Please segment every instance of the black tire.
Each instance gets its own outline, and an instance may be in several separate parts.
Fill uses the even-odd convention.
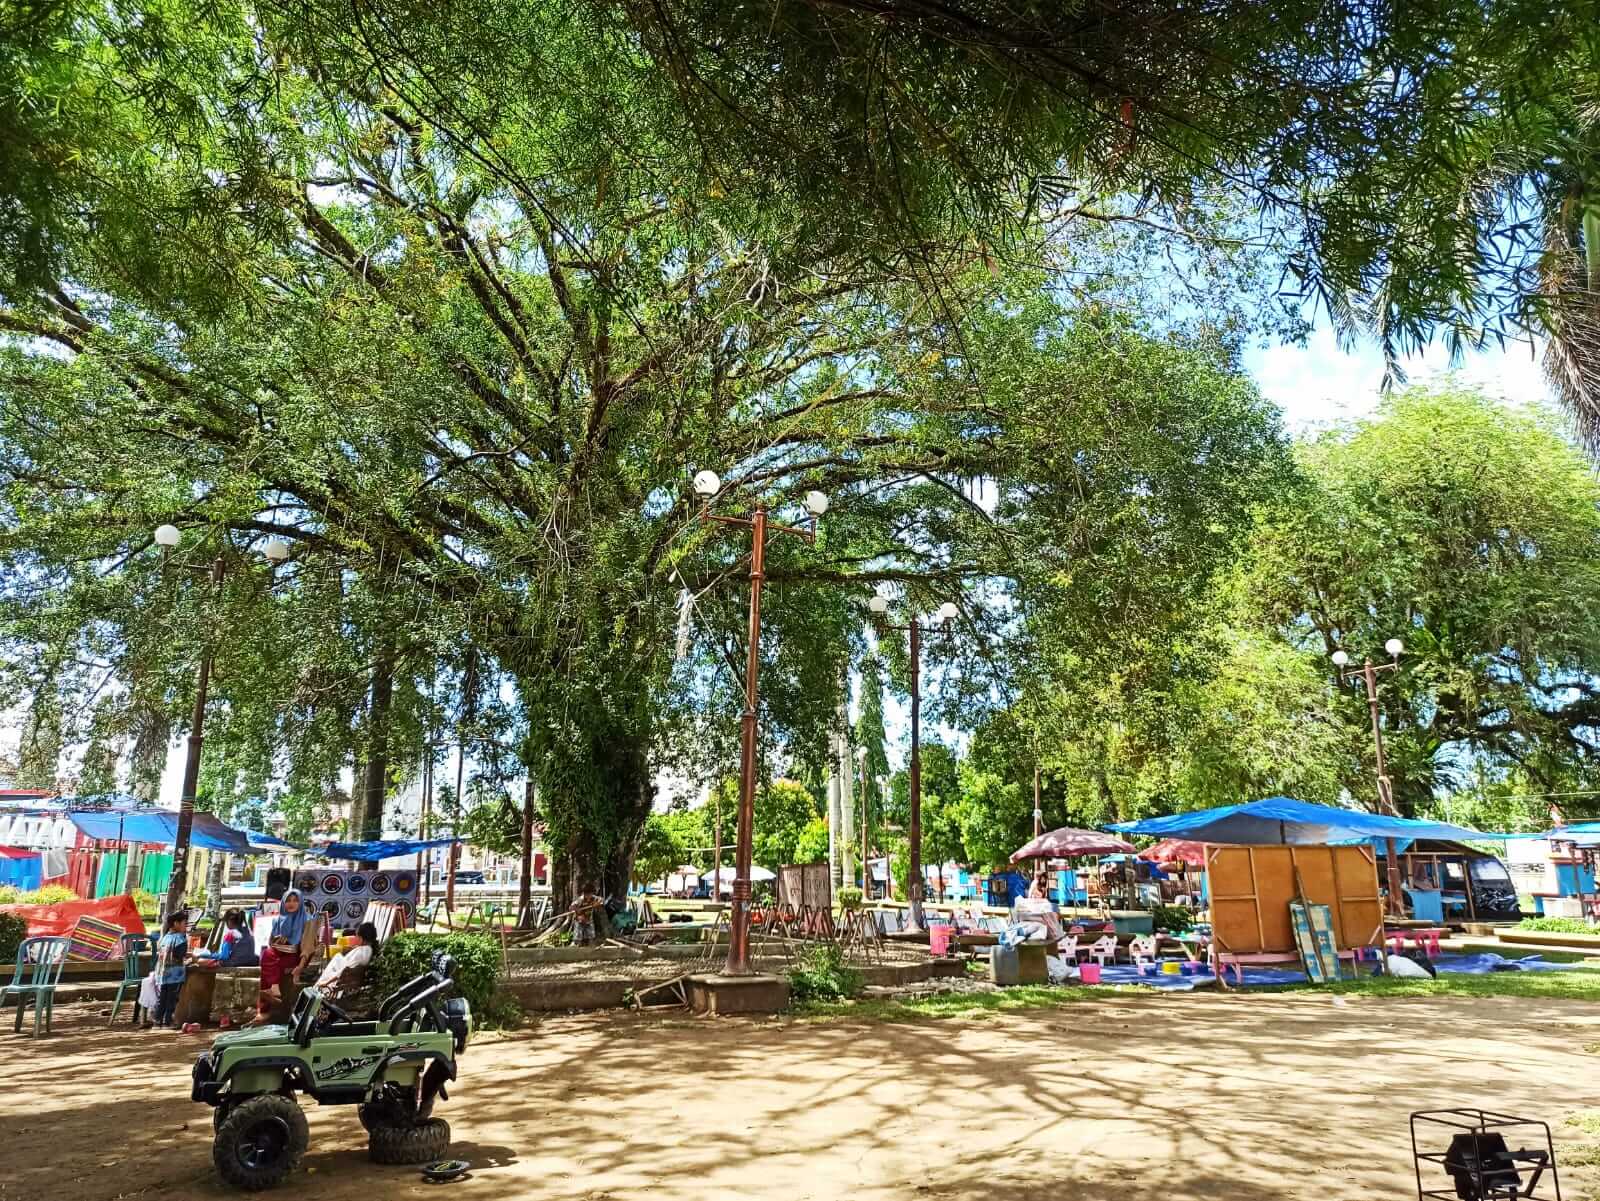
[[[226,1104],[220,1104],[213,1108],[213,1126],[214,1134],[219,1131],[231,1112],[231,1107]]]
[[[293,1098],[274,1094],[255,1097],[233,1107],[218,1128],[213,1144],[213,1161],[219,1173],[229,1184],[246,1191],[260,1191],[280,1185],[297,1166],[308,1145],[309,1133],[306,1117]]]
[[[431,1118],[411,1126],[399,1127],[380,1127],[369,1134],[369,1156],[374,1163],[411,1165],[427,1163],[443,1158],[450,1146],[450,1127],[445,1119]]]
[[[358,1107],[358,1118],[363,1126],[369,1133],[380,1128],[412,1126],[427,1120],[431,1116],[434,1100],[434,1095],[426,1095],[419,1109],[415,1103],[415,1093],[413,1089],[391,1085],[386,1087],[385,1095],[371,1102],[362,1103]]]

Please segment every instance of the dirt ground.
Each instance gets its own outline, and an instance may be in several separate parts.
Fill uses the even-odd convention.
[[[724,1020],[619,1013],[553,1018],[511,1036],[484,1036],[461,1059],[461,1082],[438,1112],[453,1123],[455,1155],[473,1162],[470,1179],[428,1187],[409,1169],[370,1165],[352,1109],[310,1109],[311,1153],[280,1195],[343,1201],[420,1197],[684,1201],[1006,1197],[1008,1201],[1204,1199],[1295,1201],[1415,1197],[1406,1115],[1416,1109],[1475,1104],[1546,1119],[1556,1127],[1565,1199],[1600,1199],[1600,1122],[1588,1134],[1565,1119],[1600,1105],[1600,1046],[1600,1005],[1504,998],[1333,998],[1311,994],[1143,996],[1109,992],[1104,1001],[991,1017],[888,1024],[856,1021]],[[53,1038],[3,1035],[12,1070],[0,1098],[0,1200],[227,1197],[210,1164],[210,1111],[188,1102],[188,1069],[205,1038],[106,1030],[100,1007],[60,1007]]]

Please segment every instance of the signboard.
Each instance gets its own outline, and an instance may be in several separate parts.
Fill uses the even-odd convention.
[[[412,925],[418,884],[417,873],[412,869],[352,871],[303,867],[294,873],[294,884],[308,908],[325,915],[333,929],[352,929],[366,919],[369,901],[390,902],[400,906],[407,926]]]

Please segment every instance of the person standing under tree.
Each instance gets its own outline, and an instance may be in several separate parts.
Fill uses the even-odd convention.
[[[184,961],[188,953],[187,912],[179,911],[168,916],[157,950],[161,968],[159,987],[159,999],[154,1020],[155,1028],[167,1028],[172,1025],[186,972]]]

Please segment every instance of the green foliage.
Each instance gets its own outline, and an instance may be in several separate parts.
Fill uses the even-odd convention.
[[[646,819],[635,850],[633,864],[634,881],[642,885],[660,881],[675,868],[685,863],[686,848],[679,832],[681,824],[668,820],[671,815],[653,813]]]
[[[0,885],[0,904],[13,904],[18,902],[18,898],[22,895],[21,890],[12,885]]]
[[[22,918],[9,914],[0,914],[0,965],[9,965],[14,963],[19,945],[23,939],[27,937],[27,924]],[[0,896],[0,904],[13,903]]]
[[[862,973],[846,965],[842,949],[835,943],[823,942],[810,945],[801,953],[800,962],[789,974],[792,1001],[800,1002],[845,1000],[858,995],[863,988],[864,980]]]
[[[1519,922],[1516,929],[1529,931],[1568,934],[1600,935],[1600,926],[1582,919],[1551,917],[1553,918],[1526,918]]]
[[[860,710],[854,730],[852,742],[858,752],[864,752],[858,770],[857,803],[867,815],[870,826],[876,831],[885,820],[884,782],[889,775],[884,723],[882,670],[877,656],[868,656],[861,666]]]
[[[826,818],[818,816],[811,819],[801,830],[794,844],[792,863],[801,864],[822,863],[828,861],[829,833]]]
[[[469,844],[503,855],[515,855],[520,852],[523,821],[522,810],[504,789],[474,789],[464,816],[454,828]]]
[[[967,861],[981,869],[999,868],[1009,863],[1009,856],[1031,838],[1033,830],[1031,790],[1025,792],[1021,782],[1003,780],[993,772],[985,772],[963,765],[961,778],[962,796],[957,817]]]
[[[1194,927],[1194,914],[1192,910],[1182,906],[1157,905],[1152,911],[1152,922],[1155,930],[1175,935],[1186,933]]]
[[[1243,584],[1262,619],[1332,681],[1326,658],[1336,648],[1382,660],[1384,640],[1398,636],[1406,643],[1400,671],[1382,678],[1381,697],[1390,774],[1403,812],[1425,807],[1437,793],[1472,783],[1474,768],[1521,769],[1541,782],[1587,776],[1599,696],[1592,682],[1600,664],[1600,493],[1591,465],[1539,411],[1518,410],[1462,386],[1409,390],[1389,399],[1374,419],[1324,436],[1302,449],[1304,482],[1262,521]],[[1313,703],[1337,731],[1338,783],[1374,804],[1367,711],[1362,693],[1330,692]]]
[[[526,1021],[526,1013],[515,998],[507,993],[496,991],[481,1010],[474,1008],[473,1017],[476,1028],[511,1030],[520,1028]]]
[[[811,856],[816,843],[816,825],[823,822],[822,859],[826,859],[825,815],[816,797],[802,783],[787,779],[778,779],[759,787],[756,794],[753,851],[753,861],[773,871],[787,864],[817,862]],[[807,858],[800,858],[803,846]]]
[[[459,994],[467,998],[475,1014],[492,1012],[502,958],[499,939],[486,934],[428,934],[406,931],[395,935],[381,947],[373,962],[374,990],[384,996],[409,980],[431,969],[433,952],[441,950],[454,957],[456,987]]]
[[[135,905],[142,916],[153,917],[159,914],[162,898],[144,889],[135,888],[131,895]]]
[[[63,885],[51,884],[29,891],[23,892],[19,895],[17,903],[31,905],[50,905],[76,901],[80,899],[73,890]]]
[[[861,908],[864,898],[863,889],[852,885],[841,886],[836,891],[836,899],[840,909],[847,912]]]

